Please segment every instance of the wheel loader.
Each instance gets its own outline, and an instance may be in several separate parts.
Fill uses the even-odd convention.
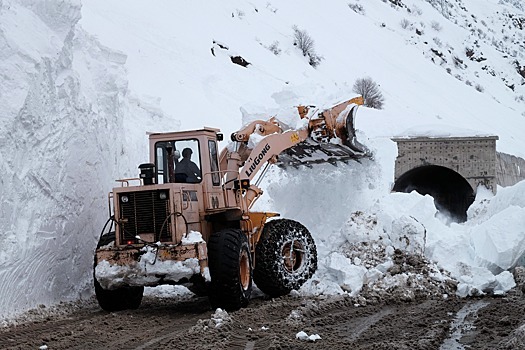
[[[317,163],[345,162],[369,156],[368,150],[355,139],[354,120],[356,111],[364,100],[359,96],[325,109],[308,106],[297,106],[297,117],[303,120],[297,130],[287,128],[275,118],[254,121],[231,135],[231,142],[219,152],[218,142],[224,139],[219,129],[207,127],[199,130],[149,134],[149,163],[140,164],[139,177],[117,180],[119,184],[108,195],[109,218],[101,233],[94,257],[94,284],[96,297],[102,309],[112,311],[139,308],[145,286],[157,286],[163,284],[183,284],[198,295],[207,295],[213,308],[235,310],[248,305],[252,289],[252,280],[260,290],[271,297],[278,297],[297,289],[313,275],[317,267],[317,253],[315,243],[308,229],[297,221],[279,218],[279,214],[271,212],[258,212],[251,209],[263,192],[259,185],[270,164],[286,167],[312,166]]]

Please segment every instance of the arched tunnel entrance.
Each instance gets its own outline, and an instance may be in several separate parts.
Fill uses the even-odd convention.
[[[427,194],[433,197],[437,209],[443,212],[449,213],[453,221],[459,222],[463,222],[467,220],[467,209],[473,203],[475,196],[474,191],[466,179],[456,172],[448,168],[434,165],[428,165],[415,168],[403,174],[394,184],[393,191],[409,193],[414,190],[423,195]]]

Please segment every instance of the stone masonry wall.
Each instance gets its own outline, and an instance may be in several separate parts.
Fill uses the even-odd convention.
[[[488,137],[469,137],[435,138],[422,137],[414,138],[398,138],[394,139],[398,146],[398,156],[396,160],[395,175],[395,180],[410,170],[422,166],[430,165],[443,166],[455,171],[464,177],[472,187],[474,191],[481,184],[494,191],[496,190],[496,144],[497,136],[490,136]]]

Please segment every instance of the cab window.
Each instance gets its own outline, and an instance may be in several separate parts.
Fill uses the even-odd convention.
[[[211,173],[212,182],[214,186],[219,186],[220,184],[220,178],[218,162],[217,145],[216,141],[214,140],[208,140],[208,144],[210,155],[210,163],[212,174]]]
[[[202,180],[202,171],[199,148],[199,142],[195,139],[189,139],[185,140],[164,141],[156,143],[156,155],[155,160],[157,172],[157,184],[167,183],[170,182],[189,183],[200,183]],[[170,167],[170,154],[172,154],[172,167]]]

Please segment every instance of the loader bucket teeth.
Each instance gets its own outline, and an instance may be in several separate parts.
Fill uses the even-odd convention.
[[[354,151],[349,147],[339,144],[317,142],[311,139],[308,139],[283,152],[279,155],[277,164],[281,167],[286,167],[291,166],[296,167],[300,165],[310,166],[313,164],[331,163],[333,164],[340,161],[357,160],[363,157],[368,157],[367,153]]]

